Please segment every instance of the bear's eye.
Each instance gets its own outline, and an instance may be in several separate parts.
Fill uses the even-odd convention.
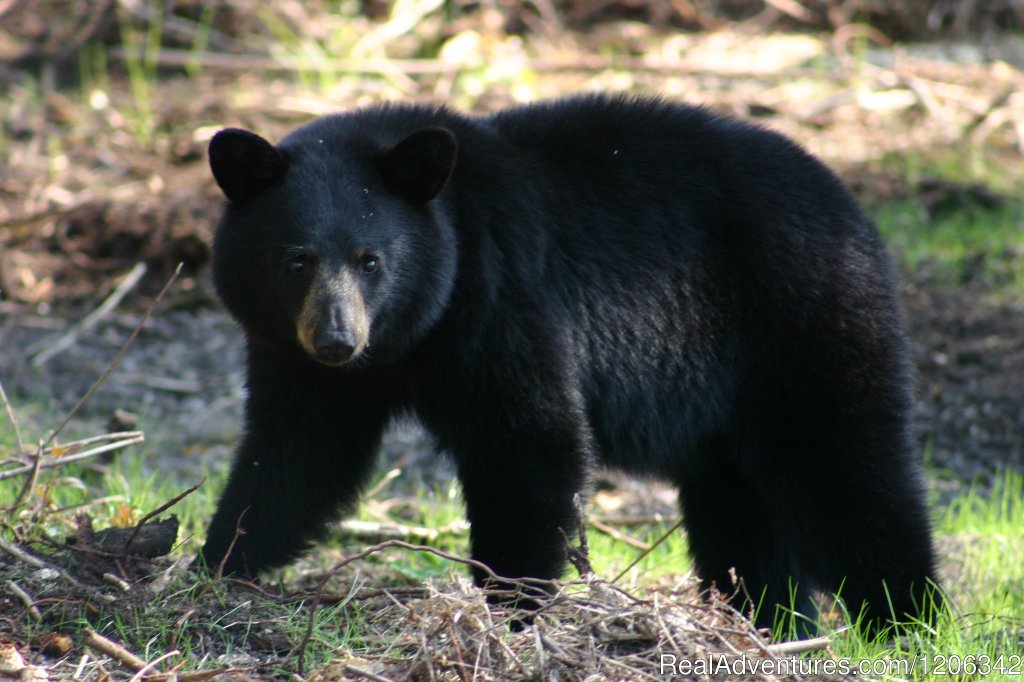
[[[359,264],[360,270],[365,274],[371,274],[375,272],[379,269],[380,263],[379,257],[371,254],[368,254],[361,257]]]
[[[305,272],[309,265],[309,255],[303,252],[298,252],[291,255],[288,262],[288,267],[291,273],[301,274]]]

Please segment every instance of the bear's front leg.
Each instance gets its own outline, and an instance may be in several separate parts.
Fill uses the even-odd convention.
[[[463,488],[472,546],[472,558],[486,565],[499,577],[554,579],[563,576],[567,558],[567,542],[576,536],[577,523],[573,497],[584,489],[587,472],[587,450],[583,439],[577,437],[572,424],[562,428],[532,432],[494,431],[487,449],[454,452]],[[493,584],[486,572],[474,568],[473,573],[477,585]]]
[[[287,362],[277,354],[250,350],[246,429],[202,550],[202,559],[210,570],[254,576],[261,570],[286,564],[322,534],[328,521],[354,502],[369,473],[387,421],[387,413],[363,383],[301,362]]]

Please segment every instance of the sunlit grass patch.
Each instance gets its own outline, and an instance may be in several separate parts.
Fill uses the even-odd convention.
[[[998,201],[994,206],[972,201],[968,188],[963,196],[950,198],[951,206],[926,206],[920,196],[887,204],[875,210],[874,217],[885,240],[898,255],[909,272],[920,273],[926,270],[943,282],[953,285],[968,283],[981,284],[983,288],[1002,289],[1016,297],[1024,296],[1024,202],[1009,198]]]

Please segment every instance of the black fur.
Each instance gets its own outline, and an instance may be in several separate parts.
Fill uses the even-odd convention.
[[[731,568],[766,605],[788,604],[790,584],[796,584],[796,608],[810,614],[810,589],[840,591],[854,612],[866,603],[873,620],[913,613],[936,573],[921,476],[908,430],[912,396],[911,370],[886,251],[876,232],[832,172],[781,135],[696,108],[652,100],[582,96],[478,118],[421,106],[381,106],[319,119],[293,132],[270,155],[267,142],[229,130],[212,140],[212,172],[231,200],[215,236],[213,271],[220,296],[248,334],[247,429],[202,554],[210,565],[221,563],[238,525],[245,530],[224,565],[230,571],[252,573],[288,562],[321,534],[327,522],[356,503],[387,423],[397,415],[414,414],[456,463],[471,525],[472,555],[502,576],[559,577],[567,560],[562,531],[574,532],[572,500],[598,462],[677,484],[691,549],[703,583],[732,591]],[[359,313],[369,322],[367,347],[344,362],[319,362],[296,342],[298,320],[346,334]],[[334,292],[313,314],[301,315],[308,294]],[[758,620],[770,623],[774,609],[764,608]],[[365,273],[368,253],[378,268]]]

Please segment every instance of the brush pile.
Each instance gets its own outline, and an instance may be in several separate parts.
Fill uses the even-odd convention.
[[[662,680],[675,675],[702,678],[730,675],[749,680],[791,680],[807,672],[799,666],[812,664],[811,659],[795,660],[792,644],[770,645],[748,622],[721,601],[703,602],[691,586],[642,600],[609,583],[591,576],[567,585],[533,616],[531,625],[517,628],[514,619],[522,615],[487,607],[483,593],[463,581],[429,588],[426,597],[405,602],[396,600],[370,617],[370,624],[380,629],[373,634],[388,647],[360,657],[338,657],[308,677],[315,682],[364,679],[468,680]],[[818,641],[798,644],[804,651],[824,646]]]

